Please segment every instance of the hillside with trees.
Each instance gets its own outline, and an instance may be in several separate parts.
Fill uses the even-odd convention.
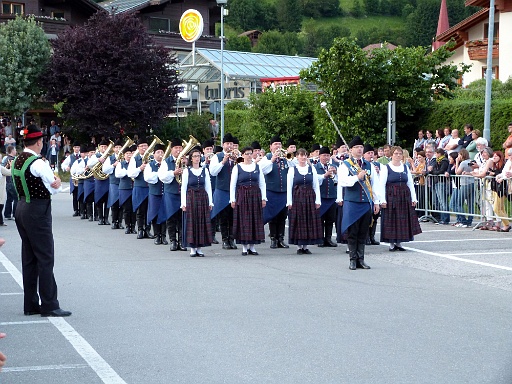
[[[264,0],[260,1],[248,0],[230,0],[228,4],[229,14],[226,18],[227,49],[265,53],[310,56],[316,57],[323,48],[330,48],[335,37],[345,37],[356,40],[360,47],[375,43],[387,42],[407,47],[416,46],[429,46],[435,36],[441,0]],[[464,7],[464,0],[447,0],[450,25],[454,25],[479,9],[474,7]],[[263,33],[257,45],[252,48],[248,37],[238,35],[247,30],[259,30]]]

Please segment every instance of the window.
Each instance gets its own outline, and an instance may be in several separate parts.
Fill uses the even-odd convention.
[[[149,30],[154,31],[159,31],[161,30],[166,31],[170,31],[170,21],[169,19],[159,18],[150,17],[149,22]]]
[[[493,36],[494,39],[499,38],[499,23],[494,23],[494,29]],[[488,30],[489,24],[487,23],[485,24],[484,25],[484,38],[488,38]]]
[[[492,79],[499,79],[499,67],[497,66],[493,66],[492,69]],[[486,77],[486,73],[487,67],[482,67],[482,77],[483,79]]]
[[[64,19],[65,17],[65,15],[63,11],[52,11],[52,17],[55,18],[60,18]]]
[[[2,7],[2,13],[5,14],[20,14],[20,15],[24,13],[24,4],[3,2]]]

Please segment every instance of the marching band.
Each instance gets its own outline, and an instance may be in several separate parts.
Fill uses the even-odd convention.
[[[363,147],[362,139],[355,137],[349,144],[338,142],[333,150],[314,144],[310,154],[292,139],[285,142],[284,150],[280,136],[272,136],[267,154],[257,141],[239,150],[238,139],[227,132],[223,139],[222,147],[216,147],[211,139],[201,144],[191,136],[189,142],[176,138],[169,141],[167,147],[156,136],[149,145],[146,137],[140,137],[135,144],[129,137],[126,141],[101,141],[97,148],[74,143],[73,152],[61,165],[62,170],[70,173],[70,192],[73,196],[73,215],[90,221],[97,220],[99,225],[110,225],[108,215],[111,210],[112,230],[125,229],[125,234],[137,234],[137,239],[154,239],[154,245],[170,245],[170,251],[190,251],[191,258],[205,256],[201,248],[220,243],[214,238],[218,222],[222,239],[222,248],[229,250],[242,246],[242,255],[259,255],[254,246],[265,242],[264,226],[268,223],[271,249],[290,248],[285,242],[286,224],[288,220],[288,242],[297,246],[297,254],[311,254],[310,245],[321,247],[337,247],[337,243],[347,244],[350,255],[350,269],[370,269],[364,260],[364,245],[378,244],[374,238],[380,195],[378,183],[378,163],[366,154],[374,149]],[[333,240],[333,227],[336,227],[337,237]]]

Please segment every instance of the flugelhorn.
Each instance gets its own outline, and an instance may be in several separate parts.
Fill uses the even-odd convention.
[[[133,141],[130,137],[127,137],[127,139],[125,143],[121,149],[119,151],[117,157],[117,161],[122,161],[124,158],[124,152],[135,143]]]
[[[187,156],[190,151],[195,147],[200,145],[199,141],[191,135],[189,135],[189,141],[187,142],[183,142],[184,144],[183,149],[179,154],[176,160],[176,164],[175,165],[176,167],[185,168],[185,165],[183,161],[184,157]],[[182,181],[182,176],[183,175],[179,174],[174,176],[177,182],[181,185]]]
[[[155,148],[156,144],[163,144],[163,142],[155,135],[153,140],[142,157],[142,162],[145,163],[149,163],[153,158],[154,146]]]

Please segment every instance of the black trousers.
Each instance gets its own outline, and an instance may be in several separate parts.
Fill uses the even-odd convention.
[[[288,212],[288,208],[285,206],[273,219],[269,221],[269,236],[276,239],[283,238],[285,233],[285,229],[287,216]]]
[[[123,212],[123,207],[120,207],[119,202],[119,200],[118,200],[110,207],[112,212],[112,222],[122,222]]]
[[[322,226],[325,240],[326,239],[330,239],[332,236],[333,226],[336,220],[337,207],[337,203],[333,203],[321,217]]]
[[[348,235],[348,245],[350,253],[350,258],[364,258],[364,249],[366,241],[369,231],[369,226],[371,222],[373,211],[369,205],[368,211],[349,227],[347,231]]]
[[[22,268],[24,292],[24,311],[36,311],[39,307],[39,297],[41,300],[41,312],[48,312],[59,308],[59,303],[57,297],[57,285],[53,274],[54,260],[54,243],[52,229],[51,200],[40,200],[32,199],[30,203],[19,200],[15,216],[17,229],[22,240]]]
[[[78,186],[75,186],[73,191],[72,193],[73,203],[73,208],[74,212],[80,211],[79,210],[78,193]]]
[[[222,211],[220,211],[216,217],[218,217],[221,233],[222,239],[225,240],[233,239],[233,209],[229,203]]]
[[[108,196],[108,192],[107,192],[96,202],[96,206],[98,211],[99,217],[101,220],[102,218],[107,219],[108,217],[108,210],[107,206]]]
[[[136,214],[133,210],[132,199],[128,198],[123,204],[121,208],[122,211],[124,215],[124,218],[125,226],[135,226],[136,220]]]
[[[7,184],[6,182],[6,200],[5,204],[4,217],[7,218],[14,217],[18,200],[18,197],[13,183],[12,182],[8,182]]]
[[[175,241],[182,242],[182,231],[183,227],[182,218],[182,210],[178,209],[166,222],[167,229],[170,241]]]
[[[138,230],[143,230],[147,225],[147,216],[148,202],[148,198],[146,198],[142,202],[137,209],[136,213],[136,217]]]

